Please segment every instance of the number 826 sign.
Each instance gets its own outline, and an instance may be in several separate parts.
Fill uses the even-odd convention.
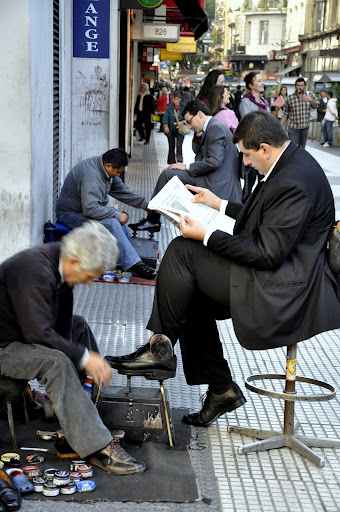
[[[178,42],[180,33],[180,26],[172,24],[160,24],[153,23],[149,24],[143,24],[143,39],[151,41],[174,42]]]

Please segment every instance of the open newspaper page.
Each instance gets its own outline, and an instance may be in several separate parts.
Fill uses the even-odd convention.
[[[193,195],[175,175],[158,193],[149,203],[148,208],[158,211],[179,225],[180,219],[180,215],[186,215],[199,222],[208,229],[212,228],[221,230],[232,235],[235,222],[235,220],[206,205],[202,203],[192,203]]]

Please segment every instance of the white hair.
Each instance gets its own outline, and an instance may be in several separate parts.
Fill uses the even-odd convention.
[[[65,259],[79,258],[79,266],[81,270],[92,271],[99,270],[112,270],[116,267],[119,251],[116,239],[103,225],[96,221],[91,220],[85,223],[80,227],[74,229],[62,238],[61,255]]]
[[[147,93],[149,90],[149,85],[146,83],[141,83],[141,87],[144,87],[146,90]]]

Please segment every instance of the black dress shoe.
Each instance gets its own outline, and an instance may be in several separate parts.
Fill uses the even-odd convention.
[[[141,261],[131,267],[128,271],[136,274],[137,276],[141,278],[150,280],[155,278],[157,273],[155,269],[149,266],[145,263],[145,262]]]
[[[113,368],[117,369],[120,374],[132,376],[143,376],[147,379],[154,380],[161,380],[174,377],[176,373],[177,357],[174,355],[168,358],[158,358],[153,355],[150,350],[150,343],[147,344],[137,349],[134,353],[127,355],[115,357],[111,356],[106,356],[105,358]]]
[[[232,411],[245,404],[246,400],[241,390],[237,384],[232,383],[232,387],[227,391],[220,395],[213,394],[208,389],[207,395],[202,408],[200,412],[187,415],[183,417],[182,421],[187,424],[199,427],[204,427],[208,426],[224,413]]]
[[[130,475],[144,472],[146,468],[144,463],[137,461],[124,450],[119,443],[119,440],[113,439],[107,447],[88,457],[88,461],[92,464],[110,473],[113,473],[119,475]]]
[[[5,510],[10,511],[15,511],[20,509],[21,505],[21,495],[19,491],[18,491],[10,484],[7,481],[0,479],[0,503],[4,506]]]

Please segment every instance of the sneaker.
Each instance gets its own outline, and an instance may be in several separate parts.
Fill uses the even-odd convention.
[[[150,280],[155,278],[156,276],[156,270],[153,268],[149,266],[144,262],[140,261],[127,270],[129,271],[127,272],[131,272],[137,275],[137,277]]]
[[[99,451],[88,457],[88,462],[110,473],[113,473],[119,475],[130,475],[144,472],[146,468],[144,463],[137,461],[124,450],[117,439],[113,439],[107,447]]]
[[[144,218],[146,219],[143,219],[137,223],[133,224],[130,224],[127,226],[135,232],[138,231],[148,231],[151,233],[159,232],[161,227],[161,222],[159,221],[155,223],[150,222],[148,217]]]
[[[330,144],[326,141],[323,145],[323,147],[330,147]]]

